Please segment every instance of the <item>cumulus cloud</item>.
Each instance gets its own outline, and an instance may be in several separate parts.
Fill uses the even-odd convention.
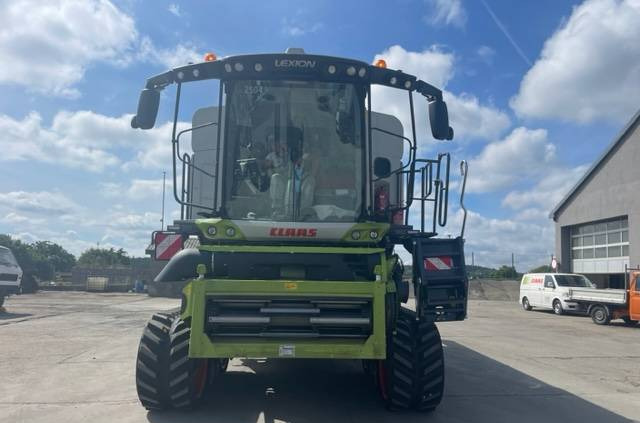
[[[470,176],[467,185],[467,193],[485,193],[509,187],[520,181],[539,176],[541,169],[545,169],[556,162],[556,147],[547,140],[547,131],[543,129],[530,129],[523,127],[518,127],[503,139],[486,145],[479,155],[469,160]]]
[[[146,200],[152,198],[161,198],[162,194],[163,179],[133,179],[130,184],[127,185],[109,182],[101,184],[101,191],[105,197],[110,198],[125,197],[132,200]],[[165,180],[167,198],[171,200],[170,192],[172,189],[171,175],[168,175],[166,182]]]
[[[17,191],[0,193],[0,203],[4,209],[14,210],[8,214],[5,219],[9,218],[15,222],[24,221],[23,216],[18,215],[16,212],[27,212],[35,215],[62,214],[68,214],[80,210],[80,206],[65,195],[59,192],[55,192],[41,191],[37,192]]]
[[[19,0],[2,3],[0,17],[0,63],[4,64],[0,69],[0,83],[14,83],[26,86],[34,91],[69,97],[76,97],[80,94],[72,85],[81,80],[88,66],[93,62],[99,61],[118,62],[133,48],[137,33],[133,19],[121,11],[108,1],[83,1],[63,0],[43,2],[28,0]]]
[[[0,161],[32,160],[37,162],[56,163],[71,167],[98,172],[122,164],[122,159],[117,155],[117,150],[134,151],[136,156],[135,163],[128,164],[127,168],[138,167],[152,169],[162,168],[167,169],[171,159],[171,146],[169,141],[171,126],[169,122],[159,125],[153,129],[144,131],[131,129],[130,125],[131,115],[123,115],[119,117],[111,117],[88,111],[78,111],[74,112],[62,111],[55,115],[50,126],[43,125],[41,116],[33,111],[22,119],[17,119],[4,115],[0,115],[0,149],[3,153],[0,157]],[[181,127],[187,125],[181,122]]]
[[[186,43],[170,48],[159,48],[148,37],[140,35],[133,18],[122,11],[108,0],[54,0],[45,2],[33,0],[17,0],[0,4],[0,62],[0,84],[18,84],[33,92],[76,99],[81,94],[75,85],[82,80],[87,69],[97,63],[107,63],[118,66],[125,66],[137,60],[170,67],[197,61],[201,58],[194,46]]]
[[[445,90],[444,98],[448,105],[451,126],[455,129],[455,139],[493,138],[498,136],[510,126],[510,119],[504,112],[492,106],[482,105],[477,97],[464,93],[457,95]],[[417,76],[421,79],[439,88],[444,89],[455,73],[455,56],[451,53],[446,52],[436,45],[419,52],[408,51],[399,45],[395,45],[375,56],[374,60],[384,59],[390,68],[401,69],[406,72]],[[396,116],[401,120],[406,133],[410,131],[411,123],[407,97],[406,93],[400,90],[377,86],[372,86],[372,98],[374,110]],[[427,116],[427,102],[418,96],[414,103],[418,138],[431,140]]]
[[[451,25],[462,28],[466,25],[467,19],[467,13],[463,5],[461,0],[427,0],[427,4],[431,9],[431,13],[423,18],[427,23],[438,26],[439,25]]]
[[[559,119],[584,123],[605,119],[615,122],[625,122],[637,109],[640,96],[640,55],[637,50],[640,37],[640,3],[636,0],[588,0],[573,9],[571,16],[564,23],[546,42],[539,58],[522,80],[519,91],[510,103],[518,115],[525,117]]]
[[[587,171],[587,165],[583,165],[570,168],[557,166],[546,168],[544,176],[531,189],[510,191],[503,199],[502,205],[515,210],[521,210],[520,217],[529,218],[534,214],[527,210],[535,209],[539,210],[544,214],[544,218],[548,218],[548,214],[562,199],[566,195],[579,179]]]

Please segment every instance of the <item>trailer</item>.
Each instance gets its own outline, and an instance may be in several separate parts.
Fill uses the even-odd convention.
[[[572,301],[576,303],[589,314],[595,324],[604,325],[609,324],[612,319],[621,319],[628,325],[636,325],[640,320],[640,286],[638,282],[638,276],[640,276],[640,269],[627,269],[626,274],[626,289],[614,289],[574,288],[570,289],[566,301]]]

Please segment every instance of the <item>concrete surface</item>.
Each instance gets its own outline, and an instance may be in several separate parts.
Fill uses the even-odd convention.
[[[137,401],[134,379],[137,344],[144,322],[153,311],[170,309],[179,305],[176,300],[132,294],[104,294],[73,292],[46,292],[37,294],[10,297],[0,318],[0,422],[36,422],[59,423],[86,422],[269,422],[511,422],[624,422],[640,416],[640,329],[617,325],[606,327],[595,326],[588,318],[577,316],[558,316],[545,312],[524,312],[517,304],[506,302],[471,301],[469,321],[439,324],[444,338],[447,380],[443,404],[431,415],[411,412],[389,413],[378,402],[375,392],[356,361],[303,360],[295,361],[234,359],[229,372],[221,376],[217,384],[207,395],[207,405],[193,412],[147,413]]]

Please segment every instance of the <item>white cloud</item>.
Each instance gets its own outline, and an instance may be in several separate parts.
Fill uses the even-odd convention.
[[[119,62],[132,48],[137,36],[135,25],[133,19],[120,11],[107,0],[88,0],[84,1],[62,0],[44,2],[32,0],[18,0],[4,3],[0,8],[0,57],[0,83],[11,83],[23,85],[33,91],[67,97],[77,97],[80,93],[72,86],[81,80],[88,66],[95,61]]]
[[[535,186],[527,190],[517,190],[509,192],[502,201],[502,205],[515,210],[523,210],[522,216],[531,216],[531,212],[525,212],[533,208],[540,210],[544,213],[546,219],[549,213],[562,199],[570,190],[578,180],[586,171],[588,165],[582,165],[572,168],[568,168],[557,166],[545,168],[545,173]]]
[[[121,184],[111,182],[101,183],[101,191],[105,197],[112,198],[125,197],[132,200],[146,200],[151,198],[160,199],[162,195],[162,191],[163,179],[133,179],[127,187]],[[165,189],[167,201],[172,201],[171,191],[172,187],[171,175],[167,175],[166,185]]]
[[[481,60],[487,64],[492,64],[494,58],[496,54],[496,51],[492,48],[488,46],[484,45],[482,45],[477,49],[476,53]]]
[[[640,96],[640,56],[638,48],[640,37],[640,2],[636,0],[588,0],[575,8],[569,18],[546,42],[539,58],[522,80],[519,92],[511,101],[511,106],[521,117],[554,118],[585,123],[604,118],[616,122],[625,122],[637,109]]]
[[[300,18],[301,13],[299,12],[296,14],[298,15],[295,19],[291,19],[283,18],[282,23],[281,30],[284,35],[292,37],[297,37],[309,34],[312,34],[317,32],[324,28],[324,24],[321,22],[310,23],[301,21]]]
[[[461,0],[428,0],[427,3],[432,9],[431,14],[425,17],[425,21],[433,25],[452,25],[460,28],[464,27],[467,21],[467,13],[463,5]]]
[[[192,45],[188,44],[179,44],[172,48],[166,49],[156,47],[149,37],[142,37],[139,48],[138,59],[142,61],[159,64],[166,68],[173,68],[186,65],[189,63],[197,63],[203,61],[203,55]]]
[[[22,216],[18,216],[16,211],[30,213],[36,215],[43,215],[56,214],[54,215],[68,214],[80,210],[80,206],[63,194],[59,192],[38,191],[40,192],[12,191],[13,192],[0,193],[0,203],[3,208],[14,211],[8,214],[5,219],[12,217],[14,222],[23,221]]]
[[[504,130],[510,126],[510,119],[505,113],[491,106],[482,105],[476,96],[464,93],[457,95],[445,90],[444,98],[448,105],[451,125],[454,129],[456,139],[486,138],[493,138],[499,136]],[[394,69],[401,69],[443,90],[454,75],[455,58],[453,54],[445,52],[438,46],[433,46],[420,52],[410,52],[397,44],[374,56],[374,60],[383,59],[387,62],[388,67]],[[372,100],[374,110],[394,115],[400,119],[407,134],[411,127],[408,99],[406,93],[400,90],[377,86],[372,86]],[[429,134],[427,139],[431,140],[430,132],[428,128],[427,107],[426,101],[417,95],[414,102],[417,130],[419,139],[424,139],[425,134]]]
[[[489,144],[483,149],[479,155],[469,160],[469,178],[467,184],[467,193],[481,193],[494,191],[512,186],[518,182],[539,176],[541,171],[556,163],[556,150],[554,145],[548,142],[546,130],[542,129],[533,130],[522,127],[518,127],[503,139]]]
[[[17,0],[0,4],[0,64],[0,84],[17,84],[37,93],[72,98],[81,96],[75,85],[82,80],[88,68],[97,63],[107,63],[118,66],[125,66],[137,60],[163,66],[167,68],[200,61],[202,57],[191,43],[181,43],[171,48],[162,48],[155,45],[149,37],[140,35],[133,19],[108,0],[53,0],[45,2],[33,0]],[[168,10],[181,13],[176,5]]]
[[[181,17],[182,13],[179,5],[174,3],[170,3],[172,4],[169,4],[168,9],[169,12],[177,17]]]
[[[171,159],[171,149],[170,138],[171,124],[167,122],[147,131],[133,130],[130,126],[131,115],[123,115],[119,117],[111,117],[88,111],[79,111],[75,112],[61,111],[56,114],[50,126],[44,126],[39,114],[32,112],[21,120],[17,120],[5,115],[0,115],[0,149],[3,153],[0,157],[0,161],[30,160],[49,163],[55,163],[97,172],[123,163],[116,150],[133,151],[137,160],[126,167],[157,168],[167,169]],[[185,146],[188,145],[188,136],[185,140]],[[130,158],[131,152],[125,156]]]

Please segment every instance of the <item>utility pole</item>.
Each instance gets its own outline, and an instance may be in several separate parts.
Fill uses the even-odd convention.
[[[472,266],[476,265],[475,264],[474,259],[474,254],[473,250],[471,255],[472,261]]]
[[[163,176],[162,195],[162,207],[161,228],[162,232],[164,229],[164,225],[165,205],[165,187],[166,173],[167,172],[163,171]]]
[[[515,264],[514,253],[512,253],[511,256],[512,268],[514,271],[515,273]]]

